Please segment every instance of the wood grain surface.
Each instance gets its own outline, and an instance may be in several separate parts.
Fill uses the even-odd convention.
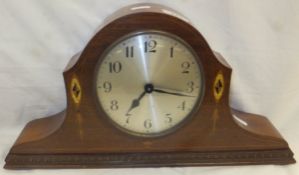
[[[180,18],[162,12],[160,7],[155,6],[155,8],[137,11],[133,13],[123,8],[116,16],[109,19],[95,34],[82,52],[78,54],[71,60],[64,73],[67,96],[67,106],[66,110],[56,115],[31,121],[24,129],[7,156],[5,168],[10,169],[37,168],[83,168],[106,167],[136,167],[224,165],[263,164],[283,164],[294,163],[293,154],[289,148],[287,143],[273,126],[265,117],[233,110],[229,105],[229,95],[230,79],[232,70],[221,55],[212,51],[202,35],[189,23]],[[198,61],[203,66],[204,82],[204,96],[201,104],[186,123],[175,131],[163,136],[152,138],[147,138],[129,135],[114,127],[97,103],[95,88],[95,70],[104,51],[113,43],[121,37],[130,33],[145,30],[154,30],[168,32],[181,38],[190,45],[198,56]],[[222,77],[221,82],[217,81],[220,73]],[[215,100],[215,93],[222,92]]]

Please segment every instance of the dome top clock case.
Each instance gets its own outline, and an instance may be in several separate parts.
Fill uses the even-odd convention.
[[[82,52],[77,54],[72,58],[63,75],[65,80],[67,96],[67,109],[56,115],[35,120],[28,123],[6,157],[5,168],[10,169],[39,168],[146,167],[169,166],[237,165],[252,164],[285,164],[294,163],[293,153],[289,148],[287,143],[269,121],[263,116],[241,112],[230,108],[228,99],[231,71],[230,67],[219,53],[212,51],[203,37],[182,15],[166,7],[152,4],[138,4],[120,10],[106,20],[105,24],[98,30]]]

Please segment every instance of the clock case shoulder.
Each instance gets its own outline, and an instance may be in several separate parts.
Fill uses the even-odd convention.
[[[138,167],[176,166],[234,165],[257,164],[287,164],[295,162],[292,152],[287,143],[266,117],[239,111],[229,108],[229,93],[230,79],[232,70],[223,57],[218,52],[213,52],[201,34],[181,15],[168,8],[153,4],[140,4],[122,9],[107,21],[95,34],[83,51],[73,57],[63,73],[65,82],[67,98],[67,106],[64,111],[55,115],[31,121],[27,124],[6,157],[5,169],[51,168]],[[160,137],[148,138],[133,136],[127,134],[114,127],[108,120],[104,113],[96,104],[94,87],[94,70],[100,56],[109,45],[122,36],[133,32],[153,29],[168,32],[178,36],[187,42],[198,55],[199,61],[202,65],[205,78],[203,100],[192,118],[181,127],[173,132]],[[135,7],[136,11],[131,11]]]

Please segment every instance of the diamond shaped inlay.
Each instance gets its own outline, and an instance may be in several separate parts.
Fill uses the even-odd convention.
[[[217,94],[219,94],[221,92],[223,85],[220,79],[219,79],[216,84],[215,89]]]
[[[78,97],[79,96],[81,91],[80,92],[80,88],[79,90],[77,83],[76,85],[75,83],[72,89],[73,92],[76,97]]]
[[[215,78],[214,83],[213,89],[214,95],[216,102],[219,102],[223,94],[224,90],[224,77],[222,71],[219,71]]]
[[[73,78],[71,82],[71,95],[73,99],[73,100],[77,105],[80,102],[82,94],[82,92],[80,84],[77,78]]]

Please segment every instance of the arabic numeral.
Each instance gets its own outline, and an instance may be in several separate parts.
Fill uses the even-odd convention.
[[[181,65],[182,70],[183,68],[182,73],[187,74],[189,73],[190,63],[186,61],[181,64]]]
[[[119,73],[122,69],[122,64],[118,61],[114,62],[109,62],[109,72],[112,73]]]
[[[112,89],[112,84],[110,82],[106,81],[103,83],[104,92],[109,93]]]
[[[194,82],[193,81],[189,81],[187,84],[188,87],[187,90],[188,93],[192,93],[194,89]]]
[[[119,106],[118,105],[118,101],[117,100],[113,100],[109,103],[111,104],[110,107],[111,110],[114,111],[118,110]]]
[[[146,119],[148,120],[145,120],[143,124],[145,125],[143,126],[147,129],[150,129],[152,127],[152,123],[151,119]]]
[[[131,58],[129,57],[133,58],[134,56],[134,47],[132,46],[129,47],[128,45],[125,49],[125,54],[127,58]]]
[[[187,101],[183,101],[177,108],[182,110],[183,112],[185,110],[186,102]]]
[[[144,42],[144,51],[145,53],[150,52],[156,52],[156,49],[155,49],[157,45],[157,41],[153,40],[148,41]]]

